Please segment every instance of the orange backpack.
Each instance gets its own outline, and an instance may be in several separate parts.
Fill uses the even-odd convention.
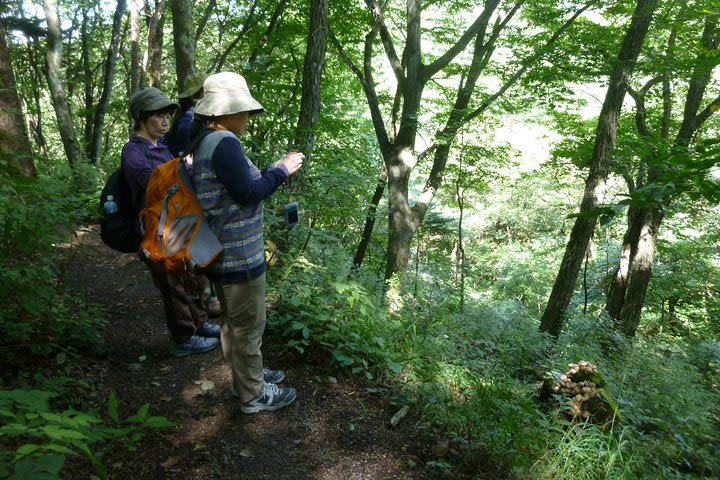
[[[177,274],[194,271],[198,268],[206,267],[222,252],[223,248],[216,235],[206,221],[187,172],[183,157],[176,157],[166,163],[155,168],[148,183],[145,202],[146,208],[139,213],[142,237],[140,249],[144,256],[151,261],[163,264],[166,271]],[[217,144],[223,137],[219,136],[200,143],[204,154],[211,154]],[[218,233],[225,220],[221,220],[217,228]],[[221,219],[225,218],[228,212],[224,211]]]

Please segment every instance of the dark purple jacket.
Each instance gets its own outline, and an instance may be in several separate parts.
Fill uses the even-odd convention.
[[[167,147],[159,141],[157,146],[144,138],[136,136],[123,146],[121,157],[121,164],[126,178],[128,182],[132,200],[136,214],[145,207],[145,198],[147,187],[152,171],[158,166],[172,159],[172,155]]]

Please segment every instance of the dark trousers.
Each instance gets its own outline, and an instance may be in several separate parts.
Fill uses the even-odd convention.
[[[204,306],[205,298],[205,287],[209,285],[209,280],[201,274],[179,276],[168,273],[161,266],[146,261],[152,276],[154,284],[161,292],[165,314],[166,324],[174,341],[180,343],[185,341],[195,334],[200,327],[207,321],[207,313]]]

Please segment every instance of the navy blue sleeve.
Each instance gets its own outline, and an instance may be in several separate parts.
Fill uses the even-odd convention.
[[[259,203],[270,196],[288,177],[287,169],[283,166],[275,167],[270,167],[264,170],[259,178],[254,178],[253,171],[247,162],[241,144],[237,139],[229,137],[221,140],[214,151],[212,160],[218,180],[224,185],[235,202],[245,206]]]

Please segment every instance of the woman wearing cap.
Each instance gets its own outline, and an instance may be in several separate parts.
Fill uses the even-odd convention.
[[[159,90],[153,87],[146,87],[136,92],[130,99],[129,112],[133,122],[134,135],[123,148],[121,158],[121,165],[130,190],[131,197],[137,213],[145,206],[145,195],[152,171],[158,166],[170,160],[172,155],[166,146],[158,140],[167,132],[170,116],[178,108],[178,104],[172,101]],[[173,354],[177,356],[206,352],[217,346],[220,333],[220,326],[207,321],[207,314],[202,306],[191,299],[184,286],[194,284],[187,278],[171,275],[156,265],[148,263],[155,285],[162,294],[167,326],[175,343]],[[140,234],[138,226],[138,246]]]
[[[198,102],[191,132],[194,144],[198,135],[202,135],[198,149],[206,142],[218,144],[213,150],[203,148],[202,155],[198,150],[193,159],[193,182],[206,218],[218,234],[225,251],[206,269],[207,276],[217,285],[225,311],[225,320],[220,331],[224,357],[232,365],[234,393],[240,398],[242,412],[255,413],[264,410],[276,410],[292,403],[297,396],[294,388],[279,388],[276,384],[284,379],[284,371],[264,369],[261,351],[262,337],[266,323],[265,300],[265,262],[263,244],[263,200],[268,197],[291,175],[301,167],[304,155],[298,152],[291,153],[260,172],[247,157],[237,136],[245,131],[250,115],[263,112],[263,107],[251,96],[244,78],[240,75],[229,72],[221,72],[207,78],[204,83],[204,97]]]

